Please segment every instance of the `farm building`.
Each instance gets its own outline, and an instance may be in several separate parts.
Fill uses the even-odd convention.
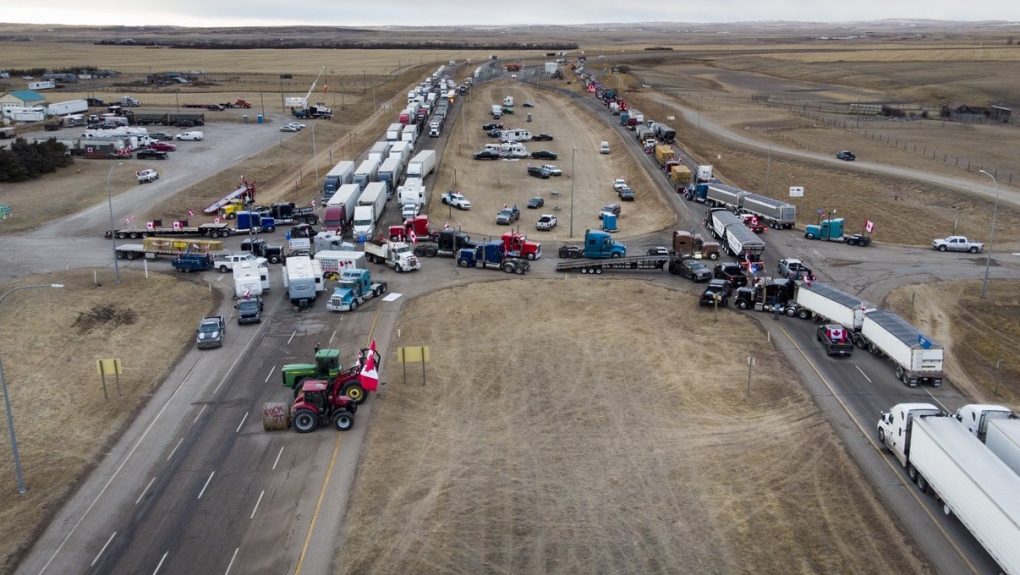
[[[948,106],[944,106],[941,111],[941,116],[955,122],[974,123],[1006,123],[1011,122],[1011,117],[1012,113],[1011,109],[1000,105],[995,105],[988,107],[976,107],[961,103],[955,103]]]
[[[36,106],[46,106],[46,100],[44,96],[32,90],[22,90],[9,92],[0,97],[0,111],[9,108],[30,108]]]

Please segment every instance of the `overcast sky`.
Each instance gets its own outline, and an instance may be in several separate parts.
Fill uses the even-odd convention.
[[[618,23],[647,22],[733,22],[785,20],[811,22],[865,21],[898,18],[977,21],[990,20],[1020,21],[1020,1],[985,0],[975,6],[967,2],[899,0],[862,0],[851,2],[808,0],[717,0],[709,2],[590,0],[516,0],[509,2],[484,2],[465,0],[378,0],[364,2],[317,0],[218,0],[174,0],[95,4],[78,0],[47,0],[42,2],[18,1],[6,6],[0,16],[3,22],[96,25],[277,26],[301,24],[331,26],[409,26]]]

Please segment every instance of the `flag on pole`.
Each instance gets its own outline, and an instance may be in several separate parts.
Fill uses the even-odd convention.
[[[244,299],[249,299],[250,295],[250,288],[247,288],[243,296]]]
[[[310,206],[314,208],[316,204],[314,199],[310,201]]]
[[[220,223],[220,219],[221,218],[217,217],[214,219],[214,223],[216,224]]]
[[[190,216],[194,216],[194,214],[193,210],[189,209],[188,211],[188,215]]]
[[[326,84],[324,84],[323,88],[323,92],[326,93],[328,93],[328,85]]]
[[[449,222],[445,222],[444,225],[444,229],[449,229],[450,227],[450,226]]]
[[[373,342],[359,376],[363,389],[367,391],[376,391],[378,386],[378,373],[376,367],[375,360],[374,339]]]
[[[871,221],[866,219],[865,222],[865,229],[868,233],[872,233],[874,228],[874,222]]]

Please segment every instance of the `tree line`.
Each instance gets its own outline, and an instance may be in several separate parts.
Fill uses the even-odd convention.
[[[66,146],[52,138],[41,142],[29,143],[23,138],[18,138],[7,148],[0,149],[0,182],[18,182],[37,178],[44,174],[54,172],[59,168],[73,165],[73,160]]]

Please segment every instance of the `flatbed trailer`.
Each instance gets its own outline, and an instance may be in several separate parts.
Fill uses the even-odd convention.
[[[131,260],[141,257],[153,259],[161,255],[174,256],[187,253],[194,254],[213,254],[223,251],[223,242],[218,240],[190,240],[159,237],[161,238],[145,238],[141,244],[124,244],[116,246],[115,250],[117,259],[126,259]]]
[[[157,226],[142,228],[133,227],[114,230],[105,232],[105,238],[109,239],[113,237],[117,239],[141,239],[156,236],[173,236],[177,237],[188,236],[197,236],[214,238],[227,237],[236,232],[236,228],[224,223],[209,223],[193,226],[182,225],[168,227],[162,226]]]
[[[579,271],[583,274],[600,274],[605,270],[652,270],[663,271],[671,258],[665,255],[656,256],[637,256],[601,259],[583,259],[564,261],[556,264],[556,271]]]

